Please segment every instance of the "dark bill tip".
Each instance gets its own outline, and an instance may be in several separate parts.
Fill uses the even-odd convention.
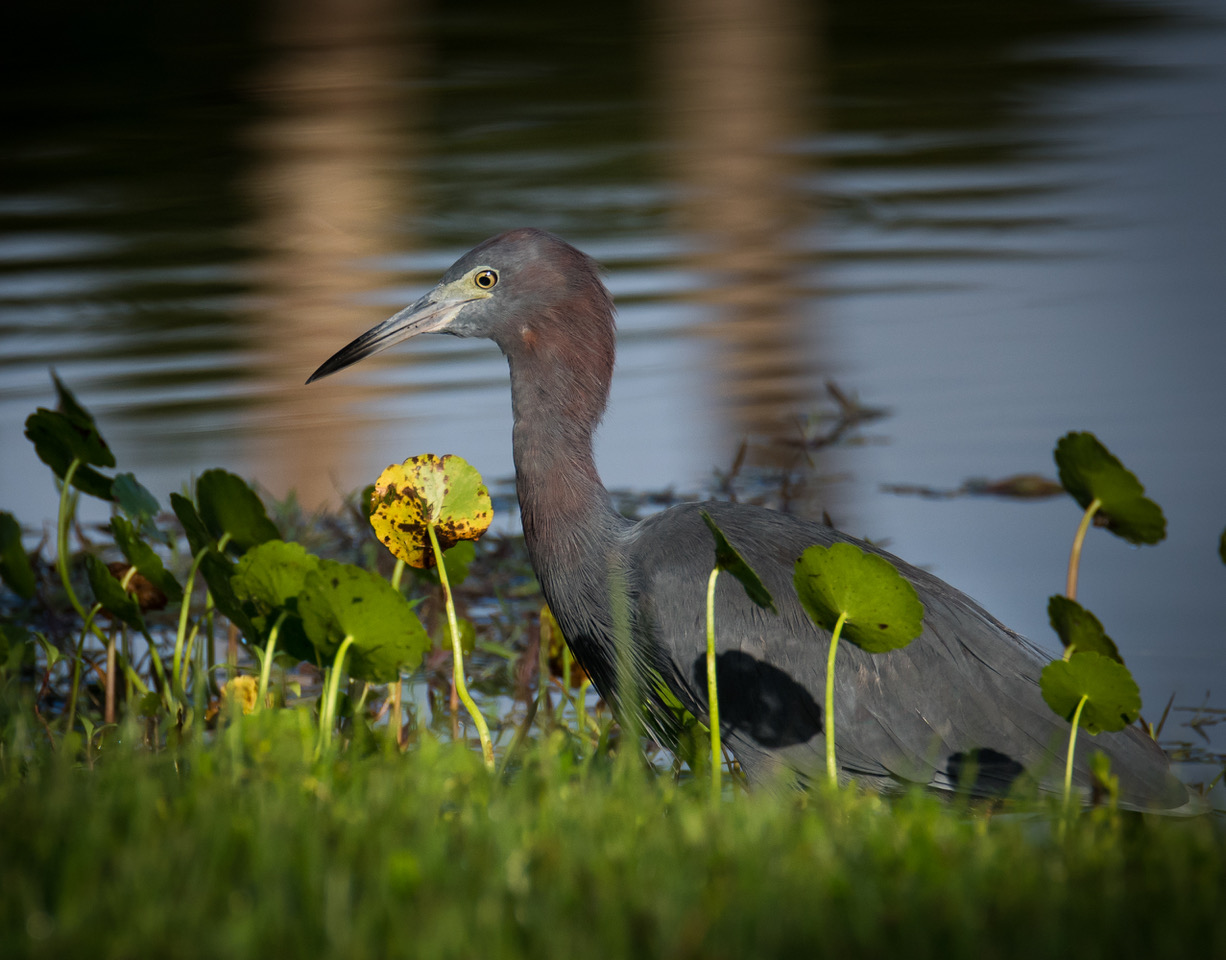
[[[423,333],[446,332],[447,326],[468,300],[462,299],[435,298],[435,294],[430,294],[369,330],[338,351],[315,370],[307,380],[308,384],[348,367],[403,340]]]

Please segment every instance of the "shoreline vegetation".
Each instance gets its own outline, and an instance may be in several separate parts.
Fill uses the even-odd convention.
[[[1161,956],[1226,954],[1226,825],[1220,812],[1179,819],[1116,810],[1105,770],[1101,802],[1075,814],[1057,796],[997,803],[911,791],[887,798],[831,782],[750,791],[695,718],[674,751],[624,735],[569,653],[540,596],[520,537],[507,533],[449,538],[462,508],[488,513],[490,497],[476,476],[471,506],[437,503],[423,520],[423,541],[400,546],[396,563],[370,531],[369,514],[390,511],[399,528],[411,527],[384,479],[374,508],[369,487],[334,515],[308,516],[292,499],[267,505],[240,477],[209,470],[165,508],[130,474],[121,474],[92,417],[57,379],[58,408],[32,414],[26,432],[61,484],[56,530],[30,555],[12,515],[0,514],[0,570],[5,586],[0,637],[0,937],[5,957],[115,956],[574,956],[847,956]],[[1059,460],[1063,485],[1088,509],[1073,551],[1092,524],[1150,538],[1140,485],[1100,480],[1110,455],[1086,433],[1060,442],[1090,450],[1090,468]],[[1127,674],[1112,643],[1088,610],[1058,603],[1065,666],[1087,657]],[[1077,673],[1048,702],[1077,726],[1108,694],[1073,688]],[[85,529],[74,520],[78,495],[110,500],[115,516],[105,528]],[[1208,727],[1223,711],[1168,705],[1148,728],[1158,736],[1181,713]],[[841,413],[813,436],[837,442],[863,415],[840,399]],[[1186,742],[1167,747],[1173,758],[1221,770],[1224,758]],[[627,511],[654,510],[672,496],[619,497]],[[750,586],[732,550],[718,564]],[[739,458],[721,484],[746,483]],[[495,490],[495,516],[509,499]]]

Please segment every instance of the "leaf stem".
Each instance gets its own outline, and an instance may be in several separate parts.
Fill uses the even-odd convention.
[[[68,566],[68,531],[73,511],[70,507],[71,500],[72,480],[77,470],[84,462],[79,458],[74,458],[65,472],[62,484],[57,527],[57,569],[68,600],[72,606],[82,618],[86,618],[86,612],[76,595],[71,584]]]
[[[115,639],[112,634],[108,639],[106,650],[106,683],[104,707],[104,723],[109,724],[115,723],[117,671],[117,656]]]
[[[320,758],[324,748],[331,746],[332,724],[335,713],[338,694],[340,676],[343,671],[344,660],[349,648],[354,642],[353,635],[346,635],[337,652],[329,675],[323,704],[320,716],[320,737],[315,756],[316,761]]]
[[[722,752],[721,747],[721,731],[717,687],[715,639],[715,610],[714,601],[716,584],[720,569],[717,565],[712,569],[708,582],[706,601],[707,682],[708,710],[711,750],[711,802],[718,803],[721,797]]]
[[[398,749],[403,746],[402,738],[403,734],[403,683],[398,669],[394,682],[388,685],[391,698],[391,711],[389,721],[389,728],[393,732],[395,743]],[[403,576],[407,564],[403,559],[398,557],[396,561],[390,581],[393,588],[399,593]]]
[[[180,670],[182,666],[182,687],[186,688],[187,665],[183,661],[183,654],[195,578],[204,557],[211,547],[205,546],[194,557],[188,576],[180,608],[172,666],[172,672],[176,677],[180,677]]]
[[[73,669],[65,729],[66,735],[72,732],[75,722],[79,691],[84,647],[86,639],[92,629],[94,619],[103,606],[99,603],[95,603],[90,612],[86,615],[79,642],[73,660]]]
[[[192,665],[192,657],[195,639],[199,633],[199,623],[195,623],[187,637],[182,665],[182,670],[179,681],[179,689],[183,691],[185,702],[186,698],[187,683],[189,670]],[[197,671],[199,675],[199,665],[197,665]]]
[[[392,733],[397,748],[401,748],[403,744],[403,681],[398,669],[396,679],[388,685],[391,699],[391,706],[389,720],[389,728]]]
[[[824,724],[827,768],[828,777],[832,785],[837,785],[838,781],[835,753],[834,708],[834,671],[837,646],[843,626],[847,619],[847,613],[841,611],[832,632],[828,656],[826,679]]]
[[[1066,587],[1066,595],[1071,601],[1076,599],[1080,558],[1085,537],[1093,518],[1102,505],[1101,499],[1094,498],[1086,509],[1078,528],[1071,548]]]
[[[473,719],[479,733],[484,761],[488,769],[495,770],[493,749],[486,721],[468,691],[464,677],[463,655],[452,594],[443,558],[443,554],[433,524],[427,523],[426,527],[434,554],[436,566],[443,591],[453,649],[453,675],[456,691]]]
[[[269,636],[264,652],[255,708],[255,712],[261,710],[265,702],[269,685],[272,663],[275,656],[277,638],[283,622],[288,614],[287,610],[282,610],[270,631]]]
[[[1074,759],[1075,743],[1082,711],[1088,699],[1088,694],[1083,694],[1073,715],[1071,722],[1071,727],[1067,754],[1064,787],[1064,803],[1067,811],[1071,798],[1071,787]]]

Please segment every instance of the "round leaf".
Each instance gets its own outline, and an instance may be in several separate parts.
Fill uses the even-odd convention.
[[[1069,660],[1055,660],[1046,666],[1040,675],[1040,687],[1044,699],[1052,710],[1070,722],[1083,696],[1088,698],[1080,718],[1080,726],[1093,735],[1101,731],[1119,731],[1135,721],[1141,710],[1141,699],[1139,689],[1127,668],[1121,663],[1098,653],[1073,653]]]
[[[234,591],[240,599],[253,603],[264,613],[283,607],[303,590],[308,573],[319,569],[321,561],[298,543],[273,540],[261,544],[249,551],[238,562],[232,580]]]
[[[489,494],[478,472],[460,457],[452,455],[440,457],[428,454],[408,459],[402,464],[389,466],[377,480],[372,498],[373,508],[370,520],[377,536],[394,555],[416,568],[430,567],[434,562],[426,525],[433,526],[443,551],[460,541],[477,539],[488,529],[493,513]]]
[[[319,570],[320,560],[297,543],[271,540],[252,548],[239,561],[231,582],[233,591],[250,615],[252,624],[259,632],[261,639],[266,642],[271,628],[283,612],[287,613],[278,635],[277,648],[300,660],[315,661],[315,648],[308,638],[298,612],[298,599],[305,586],[307,574]]]
[[[349,671],[351,676],[372,682],[390,682],[397,678],[400,668],[415,668],[430,643],[426,631],[404,597],[385,580],[363,569],[334,561],[321,560],[318,569],[307,573],[297,604],[308,638],[322,654],[330,658],[347,635],[355,641],[350,648]]]
[[[1123,664],[1123,660],[1116,645],[1106,633],[1095,615],[1076,602],[1062,595],[1054,595],[1049,600],[1048,609],[1049,621],[1065,648],[1073,647],[1075,652],[1097,652]]]
[[[112,486],[112,494],[116,503],[131,522],[142,538],[149,540],[156,540],[170,546],[171,539],[169,535],[157,528],[155,521],[160,509],[157,499],[144,487],[136,479],[132,473],[122,473],[115,476]]]
[[[201,518],[192,502],[179,494],[171,493],[169,497],[172,509],[182,525],[194,556],[203,551],[199,571],[206,584],[216,606],[249,641],[256,642],[262,634],[252,623],[234,591],[231,580],[235,571],[234,564],[225,556],[215,549],[216,542]]]
[[[280,538],[280,533],[268,517],[263,504],[253,489],[238,476],[221,469],[211,469],[202,474],[195,485],[200,518],[213,536],[219,539],[226,533],[230,534],[230,546],[240,554],[260,543]]]
[[[74,458],[82,463],[73,475],[73,485],[86,494],[108,500],[112,498],[112,479],[86,465],[115,467],[115,458],[99,431],[91,414],[79,404],[69,389],[52,373],[58,399],[57,411],[40,408],[27,419],[25,434],[35,447],[36,453],[62,480]]]
[[[62,480],[74,459],[82,462],[73,475],[73,486],[87,494],[105,500],[111,500],[113,479],[86,465],[102,458],[101,453],[110,454],[98,437],[97,445],[89,434],[82,434],[78,428],[60,412],[40,408],[25,421],[25,435],[34,446],[37,455]]]
[[[1161,509],[1155,502],[1143,496],[1144,488],[1133,474],[1089,432],[1072,432],[1058,442],[1054,455],[1059,471],[1060,482],[1083,508],[1087,508],[1095,498],[1101,502],[1100,513],[1110,531],[1135,544],[1154,544],[1165,538],[1166,521]]]
[[[795,587],[804,608],[814,623],[832,631],[841,614],[847,617],[842,635],[869,652],[879,653],[905,646],[921,633],[924,609],[913,586],[884,558],[864,551],[850,544],[837,543],[828,548],[814,546],[807,549],[796,564],[794,574]]]
[[[171,507],[183,528],[193,555],[208,547],[214,546],[215,542],[200,517],[193,502],[180,494],[172,492],[169,496]]]
[[[259,639],[260,632],[251,621],[230,584],[230,580],[234,575],[234,566],[229,557],[224,556],[215,550],[211,550],[200,559],[200,575],[208,586],[214,604],[238,630],[245,637],[253,643]]]

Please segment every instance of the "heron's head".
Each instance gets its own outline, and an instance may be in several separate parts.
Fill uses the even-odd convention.
[[[600,279],[598,267],[592,259],[559,238],[541,230],[526,228],[507,232],[483,242],[459,259],[425,296],[351,342],[322,364],[309,378],[308,383],[335,372],[406,339],[425,333],[443,333],[457,336],[487,338],[496,342],[508,356],[570,344],[596,350],[596,356],[607,354],[611,369],[613,342],[613,315],[611,298]]]

